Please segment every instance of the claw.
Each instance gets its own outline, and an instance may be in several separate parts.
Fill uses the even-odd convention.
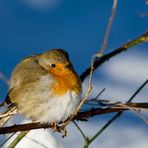
[[[65,127],[64,127],[62,131],[62,138],[66,137],[67,135],[67,131]]]
[[[67,131],[65,126],[61,126],[58,128],[58,132],[62,133],[62,137],[63,139],[66,135],[67,137]]]
[[[57,132],[63,133],[62,134],[63,139],[67,134],[67,131],[65,126],[61,126],[57,125],[58,124],[54,122],[50,124],[51,126],[52,131],[54,132],[58,131]]]
[[[51,122],[51,128],[53,132],[58,131],[58,128],[57,123],[53,122],[52,124]]]

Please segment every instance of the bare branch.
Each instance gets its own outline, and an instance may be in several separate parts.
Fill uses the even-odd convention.
[[[74,119],[75,120],[86,121],[88,118],[99,115],[111,113],[123,111],[126,111],[130,109],[123,107],[122,107],[118,105],[111,108],[107,108],[103,109],[99,108],[92,108],[86,111],[82,111],[77,114]],[[9,126],[5,127],[0,127],[0,134],[12,133],[14,132],[30,130],[44,128],[50,128],[53,126],[46,124],[41,124],[38,122],[32,122],[34,123],[29,123],[18,125]],[[148,103],[144,102],[145,103],[128,103],[125,105],[131,108],[136,108],[142,110],[148,110]]]
[[[94,70],[96,69],[108,60],[117,55],[123,52],[124,51],[125,51],[134,46],[138,44],[143,42],[147,42],[148,40],[148,32],[145,33],[133,40],[129,42],[128,42],[120,47],[109,53],[100,58],[100,60],[95,62],[94,65]],[[90,67],[86,69],[80,76],[81,81],[83,82],[88,75],[89,75],[90,71]]]

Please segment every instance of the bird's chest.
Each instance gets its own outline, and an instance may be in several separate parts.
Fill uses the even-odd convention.
[[[52,75],[54,82],[53,84],[52,82],[52,89],[51,87],[50,92],[52,96],[56,95],[61,96],[65,95],[68,91],[69,92],[73,91],[78,94],[81,94],[81,83],[77,75],[74,72],[68,75]]]
[[[52,96],[57,95],[60,97],[61,96],[65,95],[67,92],[72,91],[73,88],[69,80],[61,78],[55,78],[55,84],[54,82],[53,86],[51,90],[51,94]]]
[[[66,120],[76,109],[80,101],[80,96],[78,95],[73,91],[69,91],[65,94],[60,96],[56,95],[51,98],[49,98],[49,99],[44,105],[42,109],[43,116],[42,114],[40,121],[42,122],[46,122],[51,123],[51,122],[55,122],[59,123],[58,122]]]
[[[56,78],[55,81],[52,82],[52,85],[49,86],[49,84],[51,84],[51,78],[47,77],[47,76],[42,79],[44,82],[44,88],[45,90],[40,94],[42,97],[42,102],[40,105],[40,113],[42,114],[38,120],[41,122],[45,123],[47,122],[49,123],[54,122],[58,122],[66,120],[76,109],[80,101],[80,97],[81,93],[77,93],[74,88],[75,88],[75,83],[72,82],[74,81],[69,79],[71,78],[65,78],[61,79]]]

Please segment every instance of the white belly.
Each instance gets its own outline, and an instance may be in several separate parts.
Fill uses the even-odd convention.
[[[38,120],[42,123],[46,123],[49,122],[47,123],[57,122],[57,123],[61,121],[65,121],[76,109],[80,101],[80,96],[75,93],[76,92],[69,92],[71,91],[67,92],[64,96],[56,96],[52,98],[49,98],[47,102],[45,102],[47,103],[40,106],[42,111],[42,115],[40,116]]]

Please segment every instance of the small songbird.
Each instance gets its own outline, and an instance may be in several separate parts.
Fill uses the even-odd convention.
[[[82,90],[82,87],[80,79],[74,69],[70,61],[68,53],[62,49],[52,49],[42,54],[34,55],[28,57],[22,60],[15,68],[12,74],[10,81],[9,92],[5,101],[8,104],[12,104],[17,107],[18,111],[24,115],[28,118],[34,121],[38,121],[41,123],[59,123],[64,121],[75,111],[79,104]]]

